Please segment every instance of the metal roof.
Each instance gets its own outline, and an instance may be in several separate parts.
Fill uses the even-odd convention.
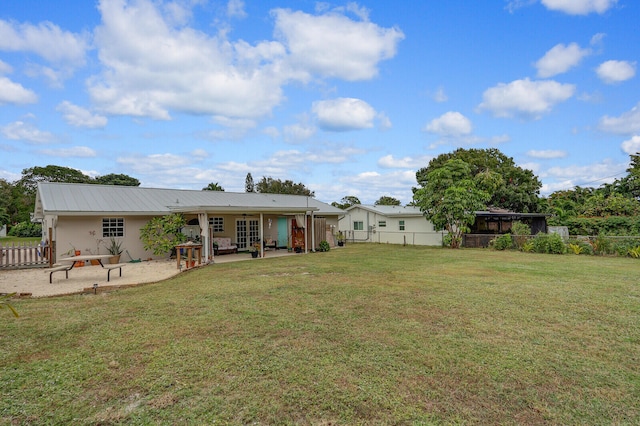
[[[375,213],[389,217],[423,216],[423,214],[418,207],[412,206],[401,206],[379,205],[367,205],[357,204],[348,208],[346,211],[349,211],[356,208],[360,208]]]
[[[174,212],[187,212],[272,213],[300,213],[313,210],[315,215],[343,215],[344,211],[311,197],[295,195],[252,193],[235,193],[231,192],[150,188],[127,186],[63,183],[39,182],[37,190],[35,212],[35,217],[41,218],[46,214],[84,215],[113,214],[142,215],[156,215]]]

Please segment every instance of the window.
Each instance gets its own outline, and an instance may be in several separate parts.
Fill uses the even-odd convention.
[[[354,221],[353,225],[353,229],[356,230],[363,230],[363,222],[361,221]]]
[[[399,223],[399,229],[400,231],[404,231],[405,229],[405,222],[404,220],[400,220]]]
[[[378,227],[386,227],[386,221],[379,221],[378,223]]]
[[[213,227],[213,232],[224,232],[224,218],[222,217],[214,217],[209,219],[210,225],[214,226]]]
[[[102,218],[102,237],[124,237],[124,218]]]

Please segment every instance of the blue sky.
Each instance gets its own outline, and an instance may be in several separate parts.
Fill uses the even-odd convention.
[[[436,156],[460,148],[497,148],[543,181],[543,195],[578,185],[596,187],[626,174],[630,154],[640,151],[640,82],[637,72],[640,50],[640,2],[629,0],[366,1],[341,3],[304,1],[123,0],[79,1],[68,0],[0,2],[0,179],[19,180],[22,169],[51,164],[78,169],[91,176],[120,172],[140,179],[142,186],[199,189],[216,181],[228,191],[243,191],[247,172],[257,181],[263,176],[303,183],[327,203],[351,194],[370,204],[385,194],[409,203],[416,171]]]

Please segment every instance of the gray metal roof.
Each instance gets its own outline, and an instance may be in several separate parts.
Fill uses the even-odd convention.
[[[35,216],[40,218],[45,214],[85,215],[110,214],[145,215],[167,214],[173,212],[206,212],[253,213],[267,212],[290,213],[300,213],[313,210],[315,215],[343,215],[344,211],[310,197],[294,195],[251,193],[236,193],[230,192],[148,188],[140,187],[84,184],[39,182],[36,198]]]
[[[350,207],[345,211],[349,211],[356,208],[360,208],[382,215],[389,217],[398,217],[402,216],[406,217],[411,216],[423,216],[423,214],[418,207],[412,206],[400,206],[378,205],[364,205],[358,204]]]

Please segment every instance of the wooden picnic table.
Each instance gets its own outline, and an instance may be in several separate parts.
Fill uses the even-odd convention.
[[[101,262],[105,259],[109,259],[113,256],[109,254],[110,255],[81,255],[68,257],[59,259],[59,264],[55,265],[51,268],[45,269],[45,272],[49,272],[50,276],[50,283],[52,283],[52,274],[55,272],[64,271],[67,279],[68,279],[68,272],[76,266],[76,263],[82,261],[90,261],[94,260],[98,262],[101,267],[108,270],[107,281],[110,281],[110,272],[114,269],[119,269],[120,276],[122,276],[122,266],[127,265],[122,263],[113,264],[107,263],[106,265]]]

